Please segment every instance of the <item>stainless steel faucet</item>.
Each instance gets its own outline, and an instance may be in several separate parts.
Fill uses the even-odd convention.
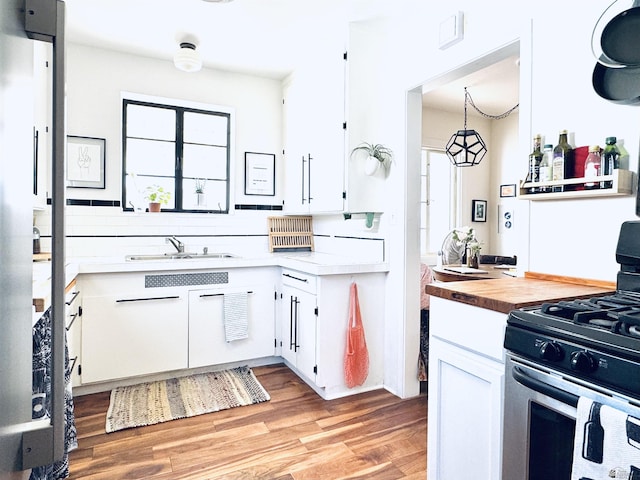
[[[184,243],[179,240],[174,236],[170,237],[166,237],[166,243],[171,243],[176,249],[179,253],[184,253]]]

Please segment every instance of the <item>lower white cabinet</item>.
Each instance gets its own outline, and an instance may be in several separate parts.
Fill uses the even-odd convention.
[[[432,296],[430,304],[429,383],[428,411],[429,415],[427,470],[429,480],[445,480],[453,478],[480,478],[488,480],[501,480],[502,419],[504,383],[504,358],[502,346],[507,316],[508,315],[439,298]]]
[[[186,368],[188,347],[187,298],[186,293],[174,292],[146,292],[142,295],[134,294],[123,294],[85,297],[83,304],[82,354],[82,383],[97,382]]]
[[[280,343],[283,357],[289,366],[305,380],[322,398],[331,399],[346,396],[351,394],[382,387],[384,380],[384,297],[385,273],[339,274],[316,276],[295,270],[283,269],[281,291]],[[363,385],[350,389],[344,383],[344,360],[349,312],[350,288],[353,281],[358,285],[359,299],[369,356],[369,373]]]
[[[316,355],[316,340],[317,314],[315,277],[301,272],[283,271],[281,333],[281,349],[282,357],[306,379],[315,383],[317,370]]]
[[[276,268],[238,268],[221,270],[171,271],[92,274],[80,275],[83,291],[83,305],[81,373],[82,384],[110,381],[130,377],[255,359],[275,355],[275,300]],[[247,306],[248,338],[226,343],[224,324],[224,295],[247,291]]]
[[[189,340],[188,368],[192,368],[233,362],[256,358],[267,357],[275,354],[275,309],[273,281],[271,285],[257,284],[234,288],[222,287],[189,291]],[[225,294],[247,292],[247,308],[248,338],[226,342],[225,325],[224,302]]]

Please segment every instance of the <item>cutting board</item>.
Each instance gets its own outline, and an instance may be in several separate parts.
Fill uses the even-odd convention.
[[[50,261],[52,257],[50,252],[42,252],[44,253],[33,254],[33,260],[34,262],[43,261]]]

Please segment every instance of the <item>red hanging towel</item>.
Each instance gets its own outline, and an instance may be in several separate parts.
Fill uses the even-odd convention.
[[[345,382],[348,388],[352,388],[363,384],[368,375],[369,365],[369,358],[358,300],[357,284],[353,282],[350,288],[349,322],[347,332],[347,338],[345,352],[344,366]]]

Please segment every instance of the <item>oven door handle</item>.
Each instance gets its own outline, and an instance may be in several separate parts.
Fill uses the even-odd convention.
[[[564,391],[558,388],[549,385],[537,379],[531,377],[524,372],[519,367],[514,366],[512,370],[512,376],[517,382],[535,391],[562,402],[563,403],[577,408],[579,396]]]

